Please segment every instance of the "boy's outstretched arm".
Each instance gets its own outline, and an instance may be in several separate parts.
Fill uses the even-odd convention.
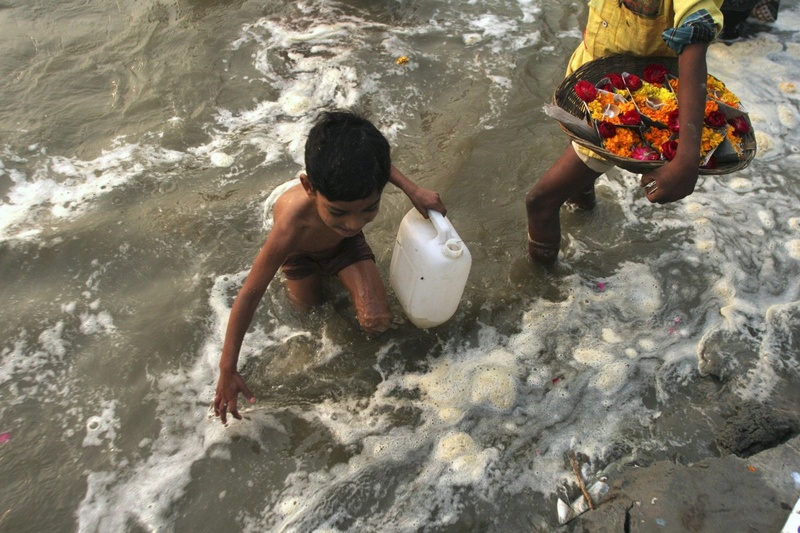
[[[219,365],[220,372],[213,404],[215,416],[219,416],[223,424],[227,423],[227,412],[237,419],[242,418],[238,411],[238,396],[241,392],[249,402],[253,403],[257,400],[238,371],[238,359],[243,339],[258,306],[268,286],[285,258],[290,240],[282,233],[273,229],[268,238],[266,243],[259,252],[245,281],[233,303],[226,330],[222,353]]]
[[[428,217],[427,210],[432,209],[446,216],[447,210],[437,192],[418,186],[405,176],[392,164],[389,181],[402,190],[409,198],[416,209],[426,218]]]
[[[663,204],[681,199],[693,193],[699,174],[700,146],[704,120],[707,89],[707,72],[706,53],[708,45],[704,43],[689,44],[678,57],[679,80],[678,97],[679,121],[679,144],[674,159],[650,173],[643,175],[640,183],[645,189],[649,202]],[[656,185],[648,185],[654,181]]]

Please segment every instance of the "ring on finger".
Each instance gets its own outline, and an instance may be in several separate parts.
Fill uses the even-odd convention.
[[[658,188],[656,185],[655,187],[649,188],[648,189],[646,192],[646,194],[650,194],[658,190]]]
[[[657,189],[657,182],[654,180],[644,185],[645,189],[649,190],[648,191]]]

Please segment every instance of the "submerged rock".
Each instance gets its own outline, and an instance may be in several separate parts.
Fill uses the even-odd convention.
[[[749,402],[738,407],[736,412],[728,418],[716,436],[716,444],[725,452],[732,453],[740,457],[748,457],[781,444],[787,441],[800,433],[800,421],[797,414],[753,402]]]

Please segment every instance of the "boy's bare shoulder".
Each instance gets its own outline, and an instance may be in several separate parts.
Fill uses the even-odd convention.
[[[318,218],[313,200],[307,194],[301,185],[296,185],[285,192],[276,200],[273,210],[274,224],[271,234],[283,241],[291,249],[292,253],[305,251],[309,246],[309,239],[313,241],[315,236],[320,231]]]
[[[280,219],[283,220],[288,219],[292,220],[306,218],[309,209],[312,203],[302,186],[299,184],[292,187],[278,197],[273,208],[276,225]]]
[[[272,238],[283,244],[288,250],[290,254],[299,253],[314,253],[329,249],[341,242],[342,237],[325,225],[317,211],[317,206],[314,200],[306,191],[300,183],[287,190],[276,200],[273,210],[274,224],[271,232]]]

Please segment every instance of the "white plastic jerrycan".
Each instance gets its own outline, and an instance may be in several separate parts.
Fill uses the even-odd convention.
[[[429,328],[442,324],[453,316],[461,299],[471,266],[471,254],[449,221],[441,214],[432,210],[428,212],[430,219],[425,219],[416,209],[412,209],[404,217],[399,228],[390,265],[390,283],[404,311],[412,323],[421,328]]]

